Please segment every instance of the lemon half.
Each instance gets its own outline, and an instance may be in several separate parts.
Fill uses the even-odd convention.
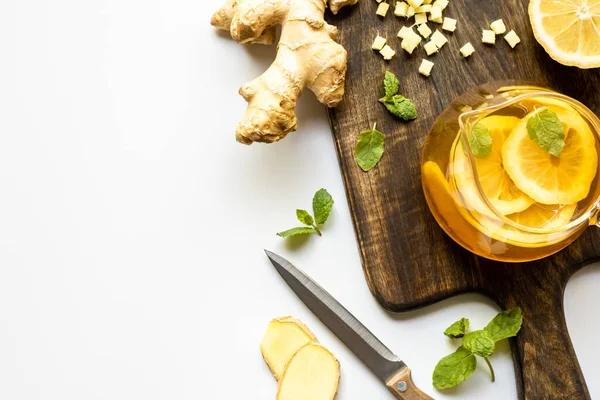
[[[600,0],[531,0],[529,7],[529,14],[534,34],[537,40],[551,57],[563,65],[574,66],[581,68],[595,68],[600,67]]]

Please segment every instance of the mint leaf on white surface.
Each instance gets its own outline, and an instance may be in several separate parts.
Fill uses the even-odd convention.
[[[277,233],[277,235],[283,238],[289,237],[292,236],[308,234],[315,232],[315,228],[311,227],[298,227]]]
[[[324,189],[319,189],[315,194],[313,198],[313,211],[315,219],[316,225],[320,225],[324,224],[327,220],[329,216],[333,206],[334,202],[332,196]]]
[[[331,212],[334,202],[332,196],[324,189],[320,189],[315,194],[313,198],[313,209],[314,217],[307,211],[303,209],[296,209],[296,215],[298,220],[308,226],[302,227],[297,227],[277,233],[277,235],[284,238],[293,236],[309,234],[316,232],[320,237],[322,234],[318,226],[324,224],[327,220]]]
[[[297,211],[296,209],[296,214],[299,221],[306,225],[311,226],[315,223],[312,216],[305,210],[298,209]]]
[[[461,318],[461,319],[457,321],[451,325],[444,331],[444,335],[445,335],[451,338],[456,339],[463,337],[466,333],[469,327],[469,320],[465,318]]]
[[[470,377],[474,372],[477,365],[477,361],[474,355],[468,350],[461,346],[453,353],[441,359],[436,366],[433,375],[433,386],[438,389],[445,389],[454,387]]]

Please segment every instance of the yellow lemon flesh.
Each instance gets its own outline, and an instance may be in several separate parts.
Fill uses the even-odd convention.
[[[492,138],[492,149],[490,155],[484,158],[474,157],[477,174],[484,193],[495,208],[503,215],[513,214],[526,209],[535,202],[517,187],[506,172],[503,163],[501,150],[506,139],[512,131],[520,122],[519,118],[507,116],[490,116],[481,120],[479,123],[487,127]],[[475,183],[475,178],[468,158],[462,145],[457,144],[453,165],[453,172],[458,190],[469,208],[483,214],[493,215],[489,209],[481,199]]]
[[[559,157],[552,156],[530,138],[527,129],[527,123],[535,111],[527,115],[514,129],[502,146],[502,157],[504,168],[516,186],[522,191],[538,203],[550,205],[559,204],[563,205],[574,204],[586,198],[597,171],[598,160],[595,137],[586,121],[578,115],[568,111],[555,108],[555,112],[565,128],[565,146]]]
[[[529,7],[529,14],[534,34],[537,40],[551,57],[561,64],[583,68],[593,68],[600,67],[600,0],[531,0]]]
[[[578,205],[574,204],[563,206],[559,206],[555,205],[551,206],[534,204],[526,210],[519,213],[508,215],[507,217],[511,220],[523,226],[534,228],[548,229],[557,228],[567,225],[571,220]]]
[[[483,232],[487,235],[492,238],[511,245],[528,248],[544,247],[559,242],[569,235],[569,231],[559,231],[547,234],[531,233],[510,226],[497,219],[490,218],[482,215],[478,220],[484,228]],[[564,226],[570,222],[576,210],[576,205],[560,206],[541,206],[536,203],[526,210],[506,217],[523,226],[534,228],[547,229],[559,228]]]

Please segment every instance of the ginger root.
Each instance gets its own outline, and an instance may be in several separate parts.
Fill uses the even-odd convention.
[[[295,353],[305,345],[314,342],[318,342],[316,338],[309,328],[300,321],[291,317],[282,317],[272,320],[269,324],[260,346],[263,357],[269,367],[275,378],[279,381],[283,374],[285,366]]]
[[[296,352],[285,368],[284,374],[280,381],[276,399],[279,400],[331,400],[335,398],[339,384],[340,372],[340,364],[333,354],[323,346],[317,343],[311,343],[306,345]]]
[[[263,75],[241,87],[239,93],[249,103],[246,113],[236,130],[236,139],[240,142],[246,144],[261,142],[269,143],[278,141],[296,129],[296,117],[295,110],[296,102],[302,91],[306,87],[313,91],[319,101],[329,107],[336,107],[342,101],[347,65],[347,51],[334,40],[337,35],[337,29],[324,21],[325,6],[328,6],[335,15],[343,6],[356,4],[358,0],[227,0],[226,4],[212,16],[211,23],[215,27],[229,31],[233,39],[240,43],[274,44],[275,38],[275,26],[281,23],[282,29],[276,59]]]

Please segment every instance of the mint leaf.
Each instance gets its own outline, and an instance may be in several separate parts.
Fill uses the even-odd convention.
[[[316,231],[315,228],[311,227],[297,227],[281,232],[277,233],[277,235],[283,238],[299,235],[308,234],[312,233]]]
[[[384,135],[375,129],[377,125],[374,125],[373,129],[360,133],[355,150],[355,160],[361,169],[366,172],[375,167],[380,160],[384,152]]]
[[[386,98],[390,98],[396,94],[398,93],[399,89],[400,82],[399,81],[394,74],[388,71],[386,71],[384,79],[385,97]]]
[[[444,331],[444,335],[455,339],[463,337],[466,333],[469,327],[469,320],[465,318],[462,318],[454,323]]]
[[[522,312],[520,308],[516,308],[507,310],[500,313],[484,328],[491,339],[495,342],[497,342],[503,339],[515,336],[519,331],[521,329],[523,318]]]
[[[403,96],[398,94],[400,82],[393,73],[386,71],[384,81],[385,96],[378,101],[384,104],[388,111],[394,115],[406,121],[413,120],[418,117],[416,107],[412,101]]]
[[[319,189],[315,194],[313,198],[313,213],[315,217],[315,221],[317,226],[325,223],[329,216],[334,203],[332,196],[324,189]]]
[[[556,113],[546,108],[541,108],[530,115],[527,126],[529,137],[537,143],[542,148],[555,157],[559,157],[565,146],[565,131],[562,123]]]
[[[492,138],[487,127],[481,123],[477,123],[473,128],[468,138],[471,149],[474,155],[479,158],[485,158],[489,156],[491,152],[492,148]]]
[[[489,335],[487,331],[483,330],[479,330],[477,331],[471,332],[465,335],[463,339],[463,346],[472,353],[482,357],[489,357],[494,353],[495,349],[495,344]]]
[[[416,107],[412,101],[400,95],[395,95],[390,99],[385,99],[383,103],[389,112],[398,117],[406,121],[413,120],[418,117]]]
[[[286,237],[305,234],[316,232],[320,237],[322,234],[318,227],[319,226],[326,222],[332,209],[334,202],[330,194],[324,189],[320,189],[315,194],[313,198],[313,208],[314,218],[306,210],[300,209],[296,209],[296,215],[299,221],[308,226],[305,227],[296,227],[276,234],[281,237]]]
[[[305,210],[297,209],[296,212],[297,217],[299,221],[306,225],[311,226],[315,223],[312,216]]]
[[[441,359],[436,366],[433,373],[433,386],[438,389],[452,388],[470,377],[476,369],[477,363],[476,357],[464,347],[461,346],[453,353]]]

